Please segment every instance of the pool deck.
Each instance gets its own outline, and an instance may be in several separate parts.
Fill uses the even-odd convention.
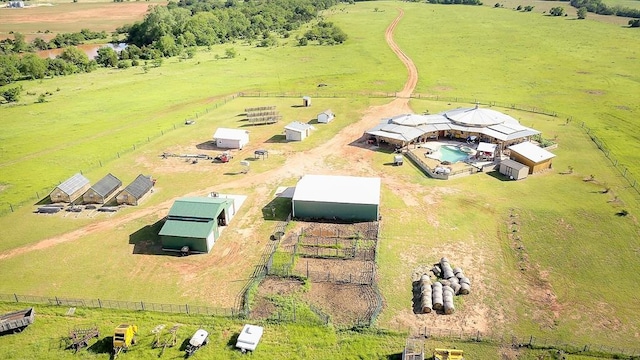
[[[448,178],[470,175],[479,171],[484,166],[494,163],[493,161],[475,161],[467,163],[465,162],[458,162],[451,164],[443,165],[441,161],[437,158],[438,152],[441,146],[449,145],[457,148],[466,147],[475,150],[479,144],[475,143],[468,143],[464,141],[446,140],[438,140],[436,141],[430,141],[420,144],[413,144],[408,147],[407,150],[415,155],[416,158],[430,169],[434,169],[437,167],[445,167],[450,169],[452,175]]]

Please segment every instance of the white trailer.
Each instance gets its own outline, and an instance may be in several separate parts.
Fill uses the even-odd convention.
[[[264,328],[259,326],[246,324],[243,328],[238,338],[236,343],[236,347],[242,350],[243,353],[247,351],[254,351],[256,348],[263,334]]]

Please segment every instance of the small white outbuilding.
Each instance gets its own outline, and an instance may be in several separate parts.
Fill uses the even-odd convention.
[[[214,134],[213,138],[217,147],[221,148],[234,149],[242,149],[249,141],[249,132],[245,130],[225,128],[218,128]]]
[[[328,123],[332,121],[335,117],[335,114],[329,109],[328,109],[317,115],[317,119],[318,123]]]
[[[301,141],[310,135],[311,131],[315,129],[312,125],[296,121],[289,124],[285,127],[285,136],[287,141]]]
[[[255,350],[264,332],[264,328],[259,326],[254,325],[246,324],[239,335],[236,344],[236,348],[242,349],[242,352],[251,351]]]

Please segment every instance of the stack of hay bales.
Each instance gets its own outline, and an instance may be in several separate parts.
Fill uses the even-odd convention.
[[[463,295],[468,295],[470,292],[471,287],[471,283],[469,279],[466,277],[461,268],[455,268],[453,270],[460,287],[456,294]]]
[[[454,290],[449,286],[443,286],[443,303],[444,313],[450,315],[448,314],[452,314],[455,310],[453,300],[454,294]]]
[[[433,310],[442,311],[446,314],[453,314],[455,310],[453,299],[455,295],[466,295],[470,293],[471,287],[471,283],[460,267],[453,268],[446,257],[442,257],[438,263],[434,264],[430,271],[435,275],[438,280],[431,285],[431,307],[427,309],[425,306],[426,302],[425,299],[427,292],[421,278],[421,289],[422,309],[424,313],[430,312]],[[423,275],[423,278],[429,280],[428,275]]]
[[[436,282],[432,284],[432,304],[433,310],[442,310],[443,308],[443,288],[442,283],[438,282]]]
[[[432,310],[432,292],[431,281],[428,275],[425,274],[421,276],[420,283],[421,308],[423,313],[430,313]]]

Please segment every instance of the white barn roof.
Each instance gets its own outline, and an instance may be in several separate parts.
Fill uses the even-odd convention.
[[[223,139],[242,140],[246,138],[248,133],[246,130],[235,129],[225,128],[218,128],[213,136],[214,139]]]
[[[508,147],[508,149],[519,154],[528,159],[536,163],[544,161],[554,157],[556,155],[530,142],[524,142],[519,144],[513,145]]]
[[[484,142],[479,142],[476,150],[480,152],[494,153],[494,152],[496,149],[497,145],[495,144],[488,143]]]
[[[460,108],[445,112],[444,115],[453,122],[463,125],[475,127],[484,127],[509,122],[513,122],[518,123],[518,121],[510,116],[491,109],[482,108],[476,107],[474,108]]]
[[[309,129],[314,130],[312,129],[316,129],[311,125],[306,123],[295,121],[287,125],[284,129],[297,132],[303,132]]]
[[[381,182],[380,178],[344,176],[312,175],[304,175],[298,182],[293,197],[293,201],[329,202],[351,204],[370,204],[379,205],[380,201],[380,192]]]
[[[89,180],[80,173],[77,173],[57,187],[66,194],[70,195],[74,193],[85,186],[85,185],[89,184]]]

